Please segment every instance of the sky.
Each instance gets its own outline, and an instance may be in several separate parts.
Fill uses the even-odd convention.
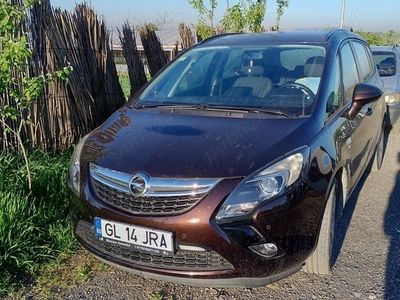
[[[89,2],[99,15],[103,15],[109,25],[116,27],[120,26],[124,20],[128,19],[130,23],[134,25],[148,22],[163,23],[163,29],[176,30],[178,23],[183,21],[188,24],[195,24],[198,15],[186,0],[90,0],[85,2]],[[378,32],[393,30],[400,31],[400,0],[346,0],[345,26],[360,30]],[[289,0],[289,6],[286,10],[281,20],[281,29],[328,27],[338,27],[340,20],[340,14],[341,0]],[[276,0],[267,0],[267,12],[263,25],[267,28],[275,24],[276,16]],[[74,8],[75,3],[84,2],[80,0],[50,0],[54,6],[70,10]],[[219,0],[216,15],[216,20],[220,19],[226,7],[226,0]],[[230,0],[231,5],[239,0]]]

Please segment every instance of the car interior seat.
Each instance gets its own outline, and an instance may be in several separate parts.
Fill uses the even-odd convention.
[[[264,69],[260,66],[247,66],[242,68],[242,74],[248,74],[244,77],[239,77],[234,83],[232,87],[235,88],[251,88],[251,95],[256,97],[263,98],[270,92],[273,87],[273,83],[269,78],[263,77]]]
[[[323,73],[324,67],[325,58],[321,56],[313,56],[315,57],[310,57],[306,62],[304,66],[304,77],[296,80],[295,82],[306,86],[311,89],[314,93],[315,94],[317,93],[319,84]]]
[[[308,58],[304,67],[304,76],[307,77],[322,77],[325,59],[323,56],[316,56]]]

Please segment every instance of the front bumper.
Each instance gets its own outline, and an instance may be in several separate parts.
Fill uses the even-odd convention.
[[[304,261],[312,252],[316,243],[324,202],[322,198],[303,185],[288,195],[277,199],[260,207],[245,220],[219,225],[213,219],[222,202],[238,183],[238,179],[222,180],[205,198],[189,211],[179,215],[153,217],[133,215],[109,206],[95,197],[89,184],[85,182],[83,192],[81,196],[82,200],[76,199],[77,212],[76,221],[76,235],[81,244],[93,254],[110,264],[153,278],[193,285],[220,286],[246,286],[250,287],[261,286],[285,277],[300,269]],[[92,225],[95,217],[167,231],[173,232],[177,251],[171,260],[148,254],[138,253],[128,249],[117,249],[109,245],[100,243],[96,240]],[[277,255],[271,258],[266,258],[251,251],[247,246],[262,242],[271,242],[277,245],[279,250]],[[200,247],[207,251],[202,253],[197,252],[189,253],[179,250],[179,245],[190,245]]]
[[[387,110],[387,116],[388,120],[387,120],[389,125],[393,125],[399,120],[400,116],[400,102],[396,102],[398,103],[388,103],[386,104]]]
[[[204,278],[200,279],[196,278],[171,276],[147,272],[124,266],[119,262],[113,262],[112,258],[104,259],[102,255],[100,256],[94,252],[90,252],[101,261],[115,268],[149,278],[166,281],[174,283],[193,286],[210,287],[221,288],[230,287],[234,287],[255,288],[264,286],[289,276],[295,273],[301,269],[301,266],[297,266],[291,269],[289,269],[281,273],[267,277],[261,278],[248,277],[230,278]]]

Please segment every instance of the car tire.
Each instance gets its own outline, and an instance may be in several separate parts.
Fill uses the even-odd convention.
[[[376,171],[375,172],[380,170],[383,162],[384,154],[384,128],[386,127],[383,127],[380,134],[379,139],[374,155],[373,162],[372,171]]]
[[[338,200],[339,192],[339,188],[338,183],[336,179],[334,179],[328,198],[325,209],[322,222],[318,239],[317,246],[313,253],[306,261],[303,267],[303,271],[309,273],[323,275],[327,275],[331,273],[332,265],[333,246],[334,236],[337,220],[337,210],[336,208]]]

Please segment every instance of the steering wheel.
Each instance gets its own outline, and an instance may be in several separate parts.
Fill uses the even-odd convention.
[[[314,99],[316,95],[314,93],[310,88],[303,84],[295,82],[291,82],[293,83],[287,83],[281,86],[280,88],[295,88],[301,90],[305,95],[309,95],[312,99]]]

